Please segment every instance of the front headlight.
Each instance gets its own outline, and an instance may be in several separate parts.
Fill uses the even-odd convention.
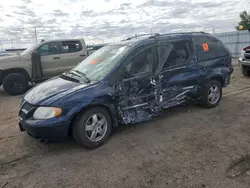
[[[63,111],[59,108],[53,107],[40,107],[34,112],[33,117],[36,119],[46,119],[58,117],[62,112]]]

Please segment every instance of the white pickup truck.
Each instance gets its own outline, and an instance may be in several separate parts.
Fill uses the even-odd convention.
[[[0,57],[0,86],[3,85],[4,90],[8,93],[12,95],[17,95],[25,93],[28,89],[29,82],[36,83],[40,82],[49,78],[59,75],[64,72],[72,68],[87,57],[87,48],[84,39],[77,40],[76,38],[71,40],[56,40],[44,41],[40,43],[34,45],[30,47],[21,53],[16,55],[6,56]]]

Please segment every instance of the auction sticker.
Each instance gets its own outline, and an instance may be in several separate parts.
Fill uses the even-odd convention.
[[[204,51],[209,51],[209,47],[207,43],[203,43],[202,46]]]

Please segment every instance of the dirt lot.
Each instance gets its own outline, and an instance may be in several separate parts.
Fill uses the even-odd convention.
[[[250,187],[250,180],[248,171],[250,167],[248,153],[250,156],[250,128],[249,124],[250,116],[250,79],[244,78],[241,74],[237,66],[234,73],[235,78],[229,87],[224,90],[223,100],[217,108],[209,110],[195,106],[177,107],[166,111],[165,115],[143,124],[123,126],[117,129],[107,143],[98,149],[90,151],[79,147],[72,141],[61,143],[42,144],[32,139],[25,133],[20,133],[17,124],[17,118],[19,97],[9,96],[0,90],[0,188],[15,187],[54,187],[58,188],[63,187],[118,188],[116,187],[132,188],[139,187],[162,188],[166,187],[197,188],[209,187],[216,188],[239,188]],[[236,164],[238,160],[238,166],[230,168],[232,164]],[[239,161],[242,157],[244,161]]]

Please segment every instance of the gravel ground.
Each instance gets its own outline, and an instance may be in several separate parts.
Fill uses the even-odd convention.
[[[168,187],[179,188],[201,188],[205,187],[220,188],[239,188],[250,187],[249,171],[250,167],[250,143],[249,110],[250,102],[250,79],[243,77],[240,72],[238,67],[235,67],[234,78],[230,86],[224,90],[223,99],[218,107],[208,110],[195,106],[177,107],[167,110],[163,116],[142,124],[122,126],[117,129],[107,143],[101,147],[90,151],[76,145],[74,141],[59,143],[42,144],[34,140],[25,133],[20,132],[17,125],[17,118],[19,97],[9,96],[0,90],[0,188],[17,187],[31,188],[50,187],[80,187],[101,188],[105,187],[114,188],[120,187],[129,188],[139,187],[162,188]]]

